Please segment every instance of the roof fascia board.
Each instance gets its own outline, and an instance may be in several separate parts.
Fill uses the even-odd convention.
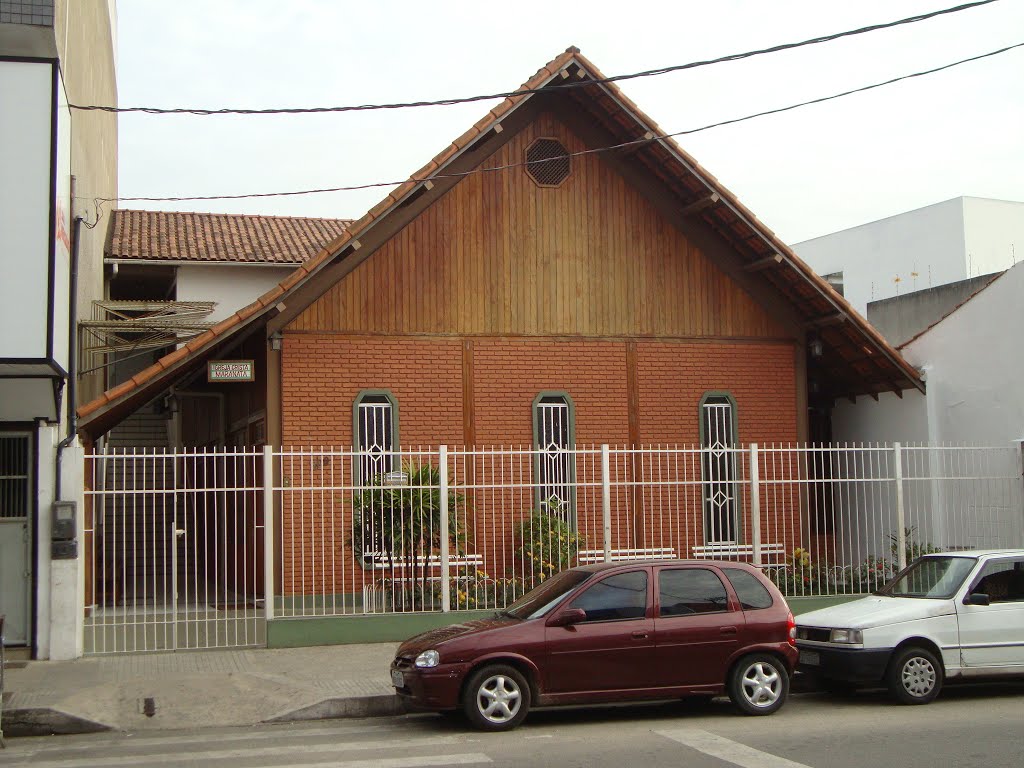
[[[798,272],[817,292],[839,312],[850,315],[857,327],[878,350],[898,368],[904,372],[917,389],[924,392],[925,388],[917,371],[896,353],[845,300],[840,297],[820,278],[784,243],[780,240],[758,220],[748,214],[742,206],[737,204],[735,197],[716,180],[711,180],[681,151],[676,143],[669,138],[660,138],[656,141],[669,152],[677,162],[696,177],[710,192],[718,192],[721,197],[717,204],[725,206],[771,248],[783,256],[783,261]],[[594,83],[644,130],[662,136],[662,130],[634,106],[627,105],[607,83]],[[592,65],[577,59],[577,64],[593,76],[604,78]]]
[[[104,258],[104,264],[116,264],[120,266],[134,265],[147,266],[235,266],[258,267],[273,267],[287,269],[294,269],[301,265],[304,261],[284,262],[212,260],[192,259],[149,259],[127,258]]]
[[[461,181],[463,177],[450,175],[463,173],[479,165],[514,137],[534,117],[534,112],[523,108],[537,94],[529,94],[530,98],[520,101],[493,123],[487,124],[479,136],[484,138],[498,122],[505,128],[488,140],[487,153],[477,158],[467,158],[467,152],[472,152],[480,138],[471,141],[428,175],[420,178],[378,218],[354,233],[362,247],[338,261],[338,256],[346,250],[347,242],[291,293],[282,297],[285,308],[268,323],[267,334],[281,331],[311,305],[417,217]],[[403,209],[402,204],[421,189],[428,180],[434,185]]]

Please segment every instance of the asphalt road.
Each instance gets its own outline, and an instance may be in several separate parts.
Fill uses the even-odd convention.
[[[198,765],[229,768],[244,766],[335,766],[339,768],[412,768],[422,766],[489,765],[499,767],[546,766],[600,768],[679,768],[801,768],[830,768],[975,766],[1017,768],[1024,763],[1024,684],[948,688],[936,703],[922,707],[895,706],[879,691],[838,698],[821,694],[794,695],[782,711],[771,717],[746,717],[735,714],[725,699],[705,704],[665,704],[623,707],[551,710],[532,713],[522,728],[505,734],[482,734],[468,729],[459,721],[428,714],[365,720],[320,721],[316,723],[139,735],[128,734],[12,739],[0,759],[5,768],[81,768]]]

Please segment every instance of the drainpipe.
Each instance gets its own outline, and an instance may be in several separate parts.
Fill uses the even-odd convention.
[[[57,445],[54,501],[62,501],[62,465],[62,455],[64,450],[73,443],[77,436],[77,356],[78,343],[77,334],[78,277],[79,258],[80,230],[83,219],[81,216],[75,216],[72,228],[72,242],[69,284],[69,316],[68,331],[69,335],[67,405],[67,436]]]

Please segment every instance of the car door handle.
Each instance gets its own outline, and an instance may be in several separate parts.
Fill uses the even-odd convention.
[[[738,631],[737,627],[733,626],[726,626],[720,628],[720,634],[726,636],[737,635]]]
[[[644,639],[648,638],[649,634],[647,631],[642,630],[632,631],[632,637],[635,639]]]

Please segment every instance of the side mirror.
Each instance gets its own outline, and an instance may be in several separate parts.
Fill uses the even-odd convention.
[[[569,626],[586,620],[586,614],[585,610],[578,608],[569,608],[558,613],[549,621],[549,626]]]
[[[968,605],[986,606],[990,605],[990,595],[983,593],[972,593],[965,598],[964,603]]]

